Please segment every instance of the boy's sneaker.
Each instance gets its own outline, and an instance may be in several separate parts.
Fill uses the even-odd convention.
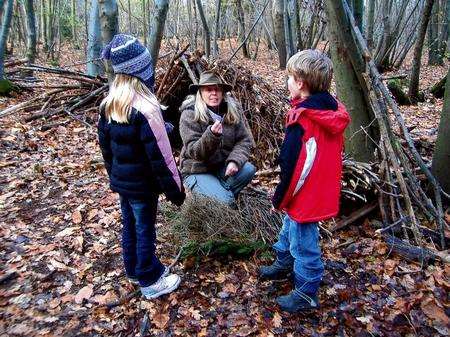
[[[141,291],[142,295],[148,299],[152,299],[157,298],[162,295],[167,294],[175,290],[179,285],[181,279],[178,275],[174,274],[170,274],[166,276],[161,276],[159,280],[153,284],[149,286],[145,287],[141,287]]]
[[[279,280],[289,278],[292,274],[292,269],[290,268],[286,268],[282,267],[275,261],[272,265],[268,266],[264,266],[260,267],[259,272],[260,278],[270,280]]]
[[[294,313],[311,310],[319,308],[319,304],[317,295],[311,297],[302,292],[296,290],[292,290],[288,295],[278,297],[276,300],[282,310],[290,313]]]
[[[139,281],[138,281],[137,277],[128,277],[128,279],[130,283],[139,285]],[[169,273],[169,269],[166,265],[164,268],[164,271],[162,275],[160,276],[167,276]]]

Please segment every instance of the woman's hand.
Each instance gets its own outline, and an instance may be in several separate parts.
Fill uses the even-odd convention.
[[[226,169],[225,173],[225,177],[231,176],[235,175],[238,171],[239,169],[236,163],[232,161],[230,161],[227,166]]]
[[[222,135],[223,127],[222,128],[222,123],[219,121],[215,121],[211,128],[212,133],[218,136]]]

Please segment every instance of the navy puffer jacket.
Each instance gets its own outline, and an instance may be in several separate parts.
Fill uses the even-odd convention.
[[[134,99],[131,116],[128,124],[118,123],[114,121],[108,122],[101,111],[98,126],[98,133],[100,146],[110,180],[110,186],[112,190],[128,198],[145,199],[163,192],[169,200],[177,205],[181,205],[185,198],[184,188],[171,149],[160,111],[155,109],[152,105],[143,98]]]

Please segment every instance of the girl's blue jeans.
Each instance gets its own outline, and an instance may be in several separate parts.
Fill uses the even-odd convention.
[[[155,251],[156,234],[155,225],[157,209],[158,197],[156,194],[155,196],[144,200],[128,198],[120,195],[120,200],[122,215],[122,226],[123,224],[122,239],[123,258],[127,276],[131,278],[137,278],[141,286],[146,287],[156,282],[160,277],[164,271],[164,267],[156,256]]]
[[[295,286],[296,290],[304,293],[310,296],[314,296],[317,294],[324,271],[324,267],[321,258],[321,251],[319,243],[318,223],[299,223],[293,220],[287,215],[284,216],[282,229],[279,234],[279,240],[272,246],[277,254],[277,259],[276,263],[279,267],[286,268],[293,268],[295,276]]]

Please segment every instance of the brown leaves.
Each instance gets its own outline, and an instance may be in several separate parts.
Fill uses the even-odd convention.
[[[84,301],[82,300],[88,300],[91,296],[93,292],[93,286],[91,285],[87,285],[79,290],[74,299],[75,303],[80,304]]]
[[[450,320],[448,316],[446,314],[441,304],[438,304],[436,300],[431,296],[429,296],[423,300],[420,305],[422,309],[426,316],[432,320],[435,325],[446,326],[450,325]]]
[[[78,210],[73,213],[72,214],[72,221],[76,224],[80,224],[82,221],[82,216],[80,211]]]

